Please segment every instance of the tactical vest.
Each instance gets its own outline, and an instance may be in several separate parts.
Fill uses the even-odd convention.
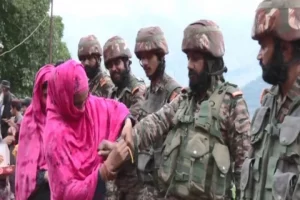
[[[150,90],[150,86],[148,87],[146,92],[145,101],[141,109],[141,118],[142,118],[148,115],[157,111],[161,108],[167,103],[171,96],[174,90],[175,90],[182,87],[175,81],[172,78],[165,74],[164,77],[167,80],[164,80],[166,83],[164,88],[160,88],[156,93],[152,93]]]
[[[241,199],[258,200],[300,200],[300,181],[299,177],[300,171],[300,140],[299,136],[300,128],[300,98],[291,104],[288,114],[284,118],[283,122],[281,123],[276,120],[276,99],[274,94],[270,93],[265,96],[262,107],[256,110],[251,126],[251,139],[253,150],[242,166],[241,183]]]
[[[238,91],[235,85],[224,83],[217,87],[208,100],[202,101],[200,105],[200,109],[195,110],[196,106],[196,101],[194,96],[183,95],[183,99],[173,119],[175,126],[169,133],[163,145],[162,158],[158,172],[158,176],[165,186],[167,196],[169,195],[191,200],[202,199],[226,200],[230,198],[230,190],[232,177],[231,164],[231,159],[229,149],[225,143],[220,128],[220,124],[222,119],[220,115],[220,108],[226,94],[233,96],[234,92]],[[232,105],[236,100],[232,100],[233,102],[228,102]]]
[[[155,94],[150,91],[150,87],[148,87],[146,93],[145,100],[142,107],[141,106],[139,121],[146,116],[157,111],[161,108],[167,103],[170,98],[172,94],[176,89],[181,88],[181,86],[169,76],[165,74],[164,76],[166,84],[164,88],[160,88]],[[152,148],[147,151],[139,152],[138,157],[138,167],[139,175],[140,179],[144,182],[153,183],[154,179],[157,179],[155,172],[158,167],[159,162],[161,157],[161,149],[163,142],[163,138],[162,138],[154,144],[153,144]]]

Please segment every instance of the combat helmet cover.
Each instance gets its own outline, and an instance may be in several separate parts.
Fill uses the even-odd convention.
[[[118,36],[113,36],[115,37],[110,38],[105,44],[103,48],[103,53],[104,61],[105,63],[113,59],[117,58],[122,57],[130,59],[132,56],[130,51],[124,39]]]
[[[265,35],[270,35],[285,41],[291,41],[300,40],[300,0],[263,0],[259,5],[256,11],[254,24],[252,30],[252,39],[256,40]]]
[[[219,27],[215,22],[208,20],[199,20],[193,23],[192,23],[185,28],[184,33],[184,37],[182,43],[182,51],[186,53],[188,51],[199,51],[201,52],[210,54],[215,57],[221,57],[224,55],[225,51],[225,47],[224,42],[223,35],[219,28]]]
[[[139,53],[149,51],[156,52],[162,55],[165,55],[169,53],[167,42],[165,38],[164,34],[160,27],[156,26],[152,26],[154,27],[150,27],[142,28],[138,31],[136,39],[135,50],[134,50],[137,57],[139,58]]]
[[[87,35],[89,36],[82,37],[79,42],[78,47],[78,57],[84,56],[88,56],[93,55],[102,56],[102,49],[100,43],[96,37],[97,36],[91,35]]]

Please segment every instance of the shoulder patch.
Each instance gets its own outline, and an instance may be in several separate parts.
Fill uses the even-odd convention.
[[[175,99],[178,94],[175,90],[171,95],[169,99],[169,103],[170,102],[174,99]]]
[[[138,86],[134,88],[133,88],[131,92],[133,94],[139,90],[139,86]]]
[[[243,95],[243,92],[239,90],[240,91],[236,91],[232,93],[233,98],[234,97],[241,96]]]
[[[230,84],[227,86],[226,93],[231,95],[233,98],[238,97],[243,95],[243,93],[236,85]]]
[[[101,78],[100,81],[100,86],[103,87],[107,82],[108,81],[104,78]]]

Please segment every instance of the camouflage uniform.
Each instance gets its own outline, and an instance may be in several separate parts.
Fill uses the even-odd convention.
[[[265,88],[265,90],[264,88],[260,96],[260,104],[262,104],[263,99],[266,94],[269,93],[269,89]]]
[[[4,46],[0,40],[0,52],[1,54],[4,48]]]
[[[111,79],[108,74],[100,68],[100,70],[98,73],[94,78],[89,80],[89,84],[90,92],[94,95],[101,97],[107,97],[109,94],[114,85],[111,80]],[[101,57],[102,55],[102,49],[98,40],[94,35],[89,35],[81,38],[78,45],[78,57],[85,56],[95,55]]]
[[[250,124],[249,115],[246,104],[242,96],[242,92],[234,85],[227,82],[218,81],[213,83],[213,87],[207,90],[205,98],[199,101],[196,96],[189,88],[185,89],[170,103],[165,105],[157,112],[149,115],[140,121],[134,128],[137,138],[137,145],[140,152],[142,152],[164,135],[166,136],[161,153],[161,158],[156,164],[158,181],[157,182],[162,189],[159,199],[164,197],[170,200],[214,200],[230,199],[231,194],[230,190],[233,177],[238,181],[240,178],[240,170],[246,154],[250,146],[249,134],[250,130]],[[224,47],[222,34],[215,23],[205,20],[201,20],[189,25],[185,30],[182,49],[185,53],[188,49],[209,53],[215,57],[219,58],[223,56],[224,52]],[[231,164],[234,161],[234,167],[232,171]]]
[[[293,200],[300,199],[300,180],[299,176],[300,172],[299,164],[300,146],[300,139],[299,135],[300,131],[300,77],[298,76],[294,84],[285,97],[281,96],[279,85],[273,86],[267,94],[263,97],[262,106],[256,110],[252,121],[251,134],[252,150],[249,154],[249,158],[246,158],[242,168],[241,183],[241,199],[254,200]],[[252,37],[258,41],[262,35],[266,37],[271,37],[281,41],[293,42],[294,41],[299,41],[300,37],[299,23],[300,7],[300,0],[283,0],[279,1],[275,0],[268,0],[259,4],[256,14]]]
[[[165,73],[164,73],[160,80],[156,80],[155,85],[152,81],[151,84],[147,89],[144,103],[140,110],[138,118],[139,120],[151,113],[155,112],[161,108],[165,104],[170,102],[180,93],[181,87],[176,81]],[[157,191],[152,178],[154,169],[152,164],[155,158],[153,157],[155,156],[153,152],[159,152],[162,146],[164,138],[159,138],[147,151],[147,157],[144,153],[138,157],[138,166],[140,178],[145,185],[138,198],[142,200],[152,199],[156,199]],[[135,47],[135,53],[138,58],[140,58],[140,53],[145,52],[151,52],[163,57],[168,53],[168,46],[166,40],[162,31],[159,27],[148,27],[140,29],[137,35]]]
[[[132,200],[136,199],[141,186],[138,183],[138,179],[136,171],[136,166],[129,161],[124,163],[122,168],[119,172],[117,177],[115,181],[116,188],[112,182],[107,183],[107,200],[117,199],[128,200]],[[146,88],[144,81],[138,79],[132,74],[129,72],[129,78],[124,88],[114,87],[112,91],[109,96],[109,98],[115,99],[123,103],[130,109],[130,113],[136,118],[141,108],[142,103],[144,100],[144,96]],[[122,38],[118,36],[114,36],[105,43],[104,48],[103,54],[105,65],[110,61],[116,59],[123,58],[130,59],[132,56],[130,51],[125,42]]]

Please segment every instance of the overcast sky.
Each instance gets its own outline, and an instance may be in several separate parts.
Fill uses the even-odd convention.
[[[170,50],[170,54],[167,57],[167,62],[171,59],[174,66],[167,65],[167,69],[168,73],[178,79],[183,84],[187,85],[186,68],[186,57],[181,51],[181,45],[184,28],[191,22],[201,19],[207,19],[214,20],[220,27],[224,34],[226,51],[225,60],[226,64],[229,69],[228,76],[230,80],[239,84],[243,85],[261,74],[256,57],[258,49],[257,42],[251,39],[251,31],[256,7],[261,0],[241,1],[243,0],[152,0],[150,1],[144,0],[54,0],[54,14],[62,16],[65,25],[64,40],[66,41],[73,58],[77,59],[77,45],[80,37],[89,34],[95,34],[98,38],[103,46],[106,40],[115,35],[121,35],[127,42],[133,52],[135,38],[138,30],[143,27],[156,25],[160,26],[165,33]],[[134,63],[133,69],[134,73],[141,77],[145,78],[144,73],[134,57],[133,61]],[[184,79],[182,72],[186,73]]]

